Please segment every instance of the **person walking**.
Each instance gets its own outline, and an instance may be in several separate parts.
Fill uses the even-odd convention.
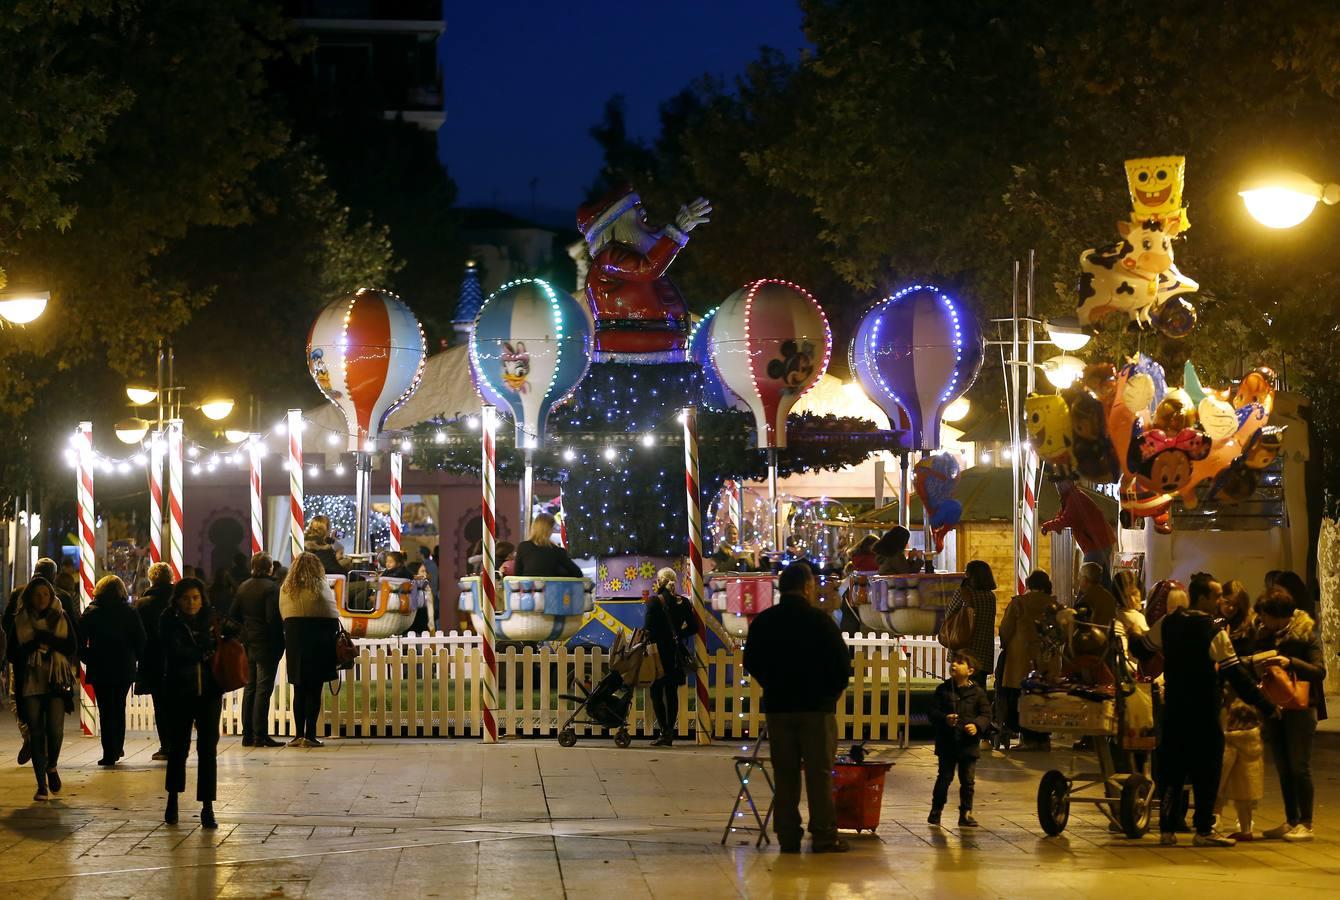
[[[984,690],[995,659],[996,609],[995,580],[989,564],[981,560],[971,560],[965,567],[965,577],[945,612],[946,619],[965,606],[973,610],[973,627],[969,644],[964,649],[977,663],[971,678]]]
[[[1019,723],[1018,704],[1023,682],[1029,673],[1036,669],[1052,675],[1059,674],[1059,660],[1044,660],[1043,646],[1038,626],[1044,619],[1055,614],[1061,607],[1053,595],[1050,577],[1040,569],[1030,574],[1025,582],[1026,592],[1011,599],[1002,618],[999,633],[1004,654],[1003,681],[996,689],[1003,692],[1007,705],[1006,727],[1021,735],[1020,751],[1049,750],[1049,735],[1024,729]]]
[[[1319,631],[1311,614],[1297,607],[1295,596],[1277,585],[1260,605],[1257,612],[1256,653],[1274,652],[1257,665],[1282,669],[1308,685],[1308,705],[1302,709],[1282,709],[1278,718],[1267,719],[1264,726],[1264,736],[1271,749],[1279,779],[1286,818],[1285,822],[1264,832],[1264,836],[1294,842],[1313,840],[1314,789],[1311,762],[1318,721],[1326,718],[1324,687],[1326,668]]]
[[[1214,813],[1224,756],[1225,739],[1220,720],[1221,678],[1227,680],[1240,699],[1260,709],[1266,718],[1274,714],[1274,706],[1266,699],[1236,655],[1227,632],[1213,619],[1223,589],[1209,574],[1196,573],[1188,585],[1189,606],[1182,606],[1176,590],[1168,593],[1168,613],[1152,625],[1149,632],[1131,643],[1131,649],[1144,660],[1162,652],[1165,701],[1162,732],[1157,753],[1159,778],[1161,843],[1168,845],[1177,844],[1176,829],[1185,820],[1184,787],[1189,779],[1195,799],[1193,843],[1197,846],[1233,846],[1234,839],[1214,829]]]
[[[323,684],[338,678],[335,646],[339,625],[339,617],[333,592],[327,582],[321,562],[314,554],[304,552],[294,561],[280,590],[279,603],[283,626],[288,679],[293,686],[295,736],[289,743],[290,747],[316,748],[325,745],[317,736],[317,722],[321,712]]]
[[[159,561],[148,568],[147,576],[150,586],[138,600],[135,608],[141,620],[146,639],[139,661],[139,671],[134,693],[151,695],[153,701],[155,726],[159,739],[159,746],[152,756],[154,760],[168,760],[169,726],[165,711],[169,701],[162,689],[163,661],[160,628],[163,615],[171,606],[173,590],[171,566]]]
[[[198,578],[183,578],[174,585],[171,604],[160,624],[163,670],[162,692],[167,700],[169,727],[169,755],[165,784],[168,796],[163,822],[172,826],[178,822],[178,795],[186,788],[186,765],[190,751],[192,727],[196,734],[197,778],[197,799],[202,805],[200,816],[201,828],[217,828],[212,806],[216,796],[217,778],[217,750],[223,691],[214,677],[211,662],[221,636],[235,636],[236,627],[206,603],[206,585]]]
[[[791,563],[779,576],[780,602],[754,618],[744,650],[745,669],[763,688],[763,704],[775,777],[774,826],[782,853],[799,853],[803,834],[799,808],[801,773],[803,768],[809,809],[809,826],[813,853],[846,852],[849,845],[838,836],[832,792],[832,768],[837,746],[836,704],[848,685],[851,671],[849,651],[833,618],[818,607],[818,583],[811,568],[804,560]]]
[[[283,746],[282,742],[274,740],[269,734],[270,704],[279,663],[284,652],[284,631],[279,605],[279,584],[272,575],[273,561],[269,553],[261,552],[253,555],[250,562],[250,576],[239,585],[234,600],[234,617],[241,625],[240,637],[248,655],[249,678],[242,694],[242,746],[270,748]]]
[[[94,587],[93,600],[81,616],[79,634],[82,644],[86,681],[92,686],[99,713],[99,733],[103,754],[97,765],[112,767],[124,756],[127,696],[134,682],[146,639],[141,619],[130,603],[126,586],[117,575],[106,575]]]
[[[698,632],[700,625],[688,598],[676,593],[677,573],[669,567],[658,570],[654,591],[645,602],[645,630],[647,638],[656,646],[664,674],[650,685],[650,696],[659,731],[658,737],[651,742],[653,746],[671,746],[675,735],[678,713],[678,691],[687,681],[685,668],[686,656],[683,641]]]
[[[928,716],[935,731],[935,752],[938,762],[938,771],[932,794],[932,804],[927,823],[939,827],[950,786],[957,771],[960,785],[959,827],[976,827],[978,823],[972,814],[975,784],[975,766],[980,755],[981,738],[990,724],[990,707],[985,690],[971,677],[980,666],[969,651],[953,652],[950,664],[950,676],[936,688],[928,710]]]
[[[57,767],[63,742],[65,715],[74,710],[74,692],[77,680],[75,628],[60,603],[54,586],[44,578],[35,575],[20,593],[14,613],[13,649],[10,653],[13,669],[13,685],[29,729],[31,760],[36,779],[35,801],[47,801],[63,787]]]

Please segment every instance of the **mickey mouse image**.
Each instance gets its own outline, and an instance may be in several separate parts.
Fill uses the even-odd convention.
[[[780,380],[789,388],[798,390],[809,380],[813,372],[814,345],[807,341],[799,345],[794,339],[783,342],[780,349],[781,359],[773,359],[768,364],[767,373],[770,378]]]

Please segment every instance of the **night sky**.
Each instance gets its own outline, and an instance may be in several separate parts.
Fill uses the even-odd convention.
[[[539,178],[534,198],[539,220],[568,224],[601,165],[601,152],[588,130],[601,119],[606,99],[619,92],[627,96],[630,131],[641,138],[656,135],[658,105],[704,73],[729,78],[739,74],[763,46],[772,46],[795,60],[805,43],[799,6],[788,0],[681,0],[678,4],[504,1],[496,3],[446,3],[447,30],[442,38],[447,118],[439,137],[441,153],[464,206],[496,206],[529,217],[531,209],[531,177]]]

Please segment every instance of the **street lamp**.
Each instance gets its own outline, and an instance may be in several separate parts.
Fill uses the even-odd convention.
[[[213,398],[200,404],[199,408],[206,417],[213,421],[219,421],[227,417],[231,412],[234,406],[234,401],[229,398]]]
[[[46,291],[39,291],[16,289],[0,292],[0,317],[12,324],[21,325],[31,323],[42,315],[50,299],[50,293]]]
[[[144,419],[137,417],[132,417],[116,423],[114,427],[117,438],[125,444],[138,444],[142,442],[151,424]]]
[[[1246,183],[1239,192],[1250,214],[1262,225],[1276,230],[1297,226],[1312,213],[1319,201],[1331,206],[1340,201],[1340,184],[1330,183],[1323,185],[1297,172],[1286,172],[1272,177],[1259,179]]]
[[[155,401],[158,397],[158,392],[156,389],[139,386],[127,386],[126,390],[126,394],[132,405],[137,406],[141,406]]]
[[[1053,344],[1066,353],[1079,350],[1089,343],[1091,335],[1084,331],[1077,317],[1071,316],[1046,320],[1044,324],[1047,332]]]

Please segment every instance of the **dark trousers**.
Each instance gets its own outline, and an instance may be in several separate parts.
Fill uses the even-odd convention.
[[[244,740],[263,741],[269,737],[269,721],[270,705],[281,654],[274,654],[263,648],[248,647],[249,680],[243,691],[242,704],[242,731]]]
[[[798,845],[804,833],[799,810],[802,767],[809,810],[809,831],[814,842],[821,845],[831,843],[838,838],[832,788],[832,771],[837,745],[836,717],[832,712],[796,712],[792,713],[767,713],[766,718],[775,782],[775,794],[773,807],[774,829],[781,845]]]
[[[197,800],[210,803],[215,799],[217,778],[217,750],[222,701],[222,695],[212,694],[202,697],[172,697],[169,701],[169,753],[166,777],[166,790],[175,793],[184,792],[186,785],[186,765],[190,750],[192,727],[196,731],[197,779]]]
[[[59,694],[42,694],[34,696],[24,696],[22,702],[25,718],[28,724],[32,764],[39,788],[45,788],[49,771],[57,768],[62,747],[66,710],[64,697]]]
[[[166,752],[170,751],[170,736],[172,731],[170,710],[172,699],[166,690],[159,688],[150,692],[153,702],[155,727],[159,740],[159,752]]]
[[[1166,712],[1164,733],[1158,751],[1158,787],[1160,799],[1160,830],[1167,832],[1175,830],[1174,826],[1185,821],[1186,811],[1184,786],[1190,782],[1195,804],[1193,823],[1196,832],[1204,834],[1213,830],[1214,813],[1223,761],[1224,737],[1216,719],[1180,716],[1177,710],[1170,707]]]
[[[960,811],[972,811],[975,786],[975,768],[978,757],[963,755],[958,756],[939,756],[937,777],[934,785],[932,797],[932,808],[940,811],[946,804],[949,788],[953,781],[956,769],[959,780]]]
[[[1263,730],[1265,739],[1269,744],[1280,782],[1282,798],[1287,820],[1290,825],[1304,824],[1312,826],[1314,790],[1311,768],[1311,758],[1317,724],[1317,712],[1313,709],[1300,710],[1284,710],[1278,720],[1266,720]]]
[[[100,738],[103,751],[103,758],[114,761],[124,756],[124,743],[126,728],[126,710],[127,696],[131,687],[129,682],[108,681],[104,679],[97,682],[94,686],[95,699],[98,706]]]
[[[295,736],[313,739],[317,737],[317,722],[321,712],[323,681],[312,684],[294,684],[293,689],[293,710],[295,722]]]
[[[653,682],[650,686],[649,691],[656,721],[663,739],[671,739],[675,737],[679,705],[678,686],[674,677],[667,676]]]

